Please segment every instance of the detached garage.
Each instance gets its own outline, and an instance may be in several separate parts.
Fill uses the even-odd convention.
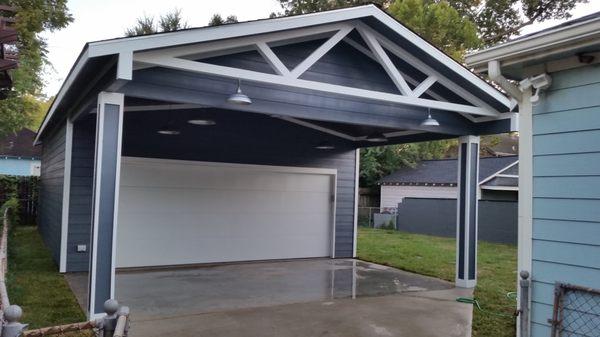
[[[516,115],[504,95],[376,7],[371,5],[318,13],[87,43],[50,109],[35,140],[42,145],[45,170],[41,178],[40,229],[62,272],[88,272],[88,315],[102,313],[102,303],[115,295],[115,274],[123,269],[183,266],[246,261],[324,257],[356,258],[356,231],[359,149],[363,147],[450,138],[460,139],[459,188],[458,251],[456,285],[473,288],[476,278],[476,198],[471,189],[477,181],[479,135],[514,131]]]
[[[328,257],[334,257],[333,242],[336,169],[304,168],[147,159],[124,157],[122,161],[117,239],[117,267],[135,267],[277,259]],[[160,249],[165,244],[165,237],[176,244]]]

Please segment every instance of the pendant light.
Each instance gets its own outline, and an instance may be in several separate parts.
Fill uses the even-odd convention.
[[[430,108],[428,110],[428,114],[427,118],[423,120],[420,124],[422,126],[438,126],[440,125],[438,121],[436,119],[432,118]]]
[[[238,84],[237,91],[229,96],[227,100],[227,102],[238,105],[248,105],[252,104],[252,100],[246,95],[242,92],[241,87],[241,79],[238,79]]]

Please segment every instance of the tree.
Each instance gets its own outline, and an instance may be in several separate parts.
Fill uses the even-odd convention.
[[[425,6],[446,4],[455,9],[461,16],[473,22],[476,26],[479,37],[485,45],[491,45],[508,39],[518,33],[522,28],[537,22],[541,22],[551,19],[565,19],[571,16],[570,11],[579,3],[589,2],[587,0],[425,0],[420,1]],[[302,14],[370,3],[375,3],[384,9],[407,2],[406,0],[380,0],[374,1],[352,0],[278,0],[284,11],[283,15]]]
[[[137,19],[135,26],[126,29],[125,35],[129,37],[133,36],[153,34],[161,32],[169,32],[188,28],[187,22],[185,22],[179,9],[175,9],[168,13],[160,16],[158,22],[155,22],[154,17],[145,16]]]
[[[384,146],[361,149],[360,154],[360,186],[367,187],[374,187],[382,177],[391,173],[401,167],[415,167],[420,160],[427,160],[445,158],[451,149],[456,148],[457,140],[440,140],[436,141],[403,144]]]
[[[473,22],[462,15],[446,1],[414,0],[399,0],[392,3],[388,8],[388,13],[413,30],[434,45],[441,49],[456,60],[461,60],[466,51],[477,48],[481,43],[477,35],[477,28]]]
[[[214,14],[211,18],[208,24],[210,26],[216,26],[224,24],[237,23],[238,21],[237,17],[234,15],[229,15],[224,20],[220,14]]]
[[[479,34],[482,40],[485,45],[493,45],[507,40],[517,34],[523,28],[537,22],[541,22],[552,19],[566,19],[571,17],[570,13],[577,4],[588,2],[588,0],[448,0],[451,6],[457,9],[461,15],[469,18],[477,25]]]
[[[10,1],[0,1],[0,3],[16,7],[16,19],[15,28],[18,34],[18,39],[14,47],[18,53],[19,67],[10,71],[14,86],[6,94],[6,99],[0,101],[0,137],[10,132],[16,132],[31,122],[33,112],[40,108],[37,100],[30,100],[31,96],[36,98],[41,96],[41,90],[44,84],[42,77],[45,66],[50,64],[47,58],[46,41],[39,36],[42,31],[54,31],[66,27],[73,19],[68,10],[66,0],[14,0]],[[10,16],[10,13],[2,13],[2,15]]]

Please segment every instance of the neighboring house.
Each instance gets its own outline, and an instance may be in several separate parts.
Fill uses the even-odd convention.
[[[515,131],[515,114],[509,113],[510,101],[506,96],[375,6],[369,5],[324,12],[87,43],[61,88],[37,136],[43,147],[43,169],[41,179],[39,228],[62,272],[86,272],[90,275],[88,309],[90,317],[103,312],[102,303],[115,294],[116,268],[141,268],[261,260],[323,257],[356,258],[359,148],[373,146],[459,137],[458,183],[463,191],[458,199],[456,228],[461,244],[457,245],[457,286],[474,287],[476,283],[476,194],[479,136]],[[440,125],[424,126],[430,112]],[[155,293],[149,283],[146,296],[162,296]]]
[[[523,331],[530,330],[533,337],[559,336],[599,336],[600,294],[584,290],[576,290],[561,286],[555,288],[557,283],[566,283],[586,288],[600,289],[600,19],[599,12],[469,55],[466,60],[469,66],[482,73],[486,73],[517,100],[520,118],[519,199],[519,270],[529,272],[531,276],[530,314],[522,317],[531,319],[519,323]],[[509,79],[519,83],[518,87],[512,83]],[[555,295],[562,296],[556,302]]]
[[[428,160],[419,162],[415,168],[406,167],[396,171],[380,180],[381,208],[394,208],[407,197],[416,198],[443,198],[456,199],[458,194],[457,182],[458,178],[457,159],[444,159],[440,160]],[[489,200],[509,200],[514,201],[518,200],[518,156],[506,156],[504,157],[491,157],[481,158],[479,162],[479,184],[477,193],[480,199]]]
[[[40,162],[41,148],[33,146],[36,135],[36,133],[26,128],[24,128],[17,132],[10,134],[0,141],[0,175],[27,176],[40,176],[41,160]]]

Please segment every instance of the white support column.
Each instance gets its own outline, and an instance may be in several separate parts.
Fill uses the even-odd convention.
[[[532,94],[531,87],[522,91],[522,98],[519,102],[519,175],[518,208],[518,262],[517,285],[520,279],[518,274],[522,271],[527,271],[532,276],[532,265],[533,199],[533,125],[532,115],[533,111],[533,107],[530,98]],[[531,331],[530,320],[528,322],[528,326],[521,328],[521,320],[517,320],[517,336],[521,337],[521,331]],[[521,308],[521,287],[517,287],[518,294],[517,299],[517,308]],[[531,309],[531,302],[526,306]],[[530,301],[532,296],[528,296]]]
[[[479,152],[479,137],[475,136],[464,136],[459,138],[458,175],[457,223],[457,231],[456,278],[456,286],[464,288],[472,288],[476,286],[477,270],[477,254],[478,208],[477,194],[478,184]]]
[[[68,239],[68,225],[69,217],[70,195],[71,170],[72,150],[73,123],[68,117],[67,119],[65,127],[65,151],[64,170],[63,193],[62,205],[61,224],[61,241],[60,252],[59,271],[64,274],[67,271]]]
[[[118,204],[122,135],[124,94],[101,92],[98,96],[98,101],[96,131],[96,142],[93,199],[92,240],[91,238],[88,308],[88,318],[94,318],[103,313],[103,302],[114,297],[115,257]]]

